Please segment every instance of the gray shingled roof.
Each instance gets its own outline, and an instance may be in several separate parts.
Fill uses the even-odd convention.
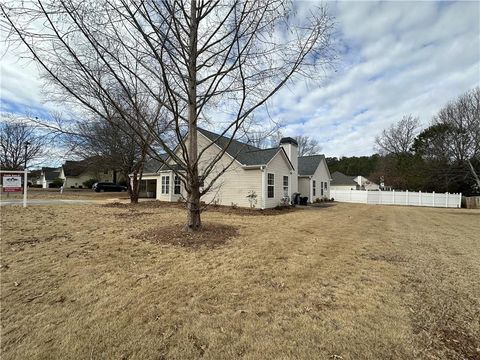
[[[298,172],[299,176],[310,176],[314,174],[319,165],[321,161],[321,160],[325,158],[324,155],[310,155],[312,156],[307,156],[299,157],[298,160]]]
[[[354,178],[355,177],[346,175],[340,172],[337,171],[332,174],[331,175],[332,178],[331,185],[350,185],[355,186],[358,184],[353,180]]]
[[[227,146],[226,152],[231,156],[237,159],[241,164],[249,166],[260,165],[265,165],[283,148],[279,147],[266,149],[260,149],[254,146],[240,142],[236,140],[232,140],[229,145],[230,138],[222,136],[204,129],[199,128],[198,130],[211,141],[213,142],[223,149]]]
[[[163,164],[160,160],[151,158],[152,159],[147,160],[145,163],[143,171],[145,173],[155,173],[159,171]],[[166,154],[160,154],[159,156],[165,161],[168,157],[168,155]]]
[[[42,167],[42,171],[44,174],[45,175],[45,179],[49,181],[57,178],[61,175],[60,174],[61,169],[59,168]]]

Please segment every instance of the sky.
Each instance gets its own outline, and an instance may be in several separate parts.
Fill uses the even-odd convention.
[[[281,90],[272,101],[269,109],[271,116],[285,125],[283,132],[287,136],[308,135],[318,140],[325,156],[351,156],[368,155],[374,153],[374,138],[382,130],[408,114],[419,117],[423,127],[428,126],[434,114],[444,105],[466,91],[480,85],[480,2],[420,1],[411,2],[401,1],[343,1],[326,3],[331,13],[335,18],[339,58],[333,71],[329,72],[323,81],[314,85],[300,80]],[[2,111],[36,114],[43,117],[53,106],[42,101],[42,82],[35,64],[19,57],[1,42],[0,77],[0,95]],[[295,1],[298,7],[311,6],[312,2]]]

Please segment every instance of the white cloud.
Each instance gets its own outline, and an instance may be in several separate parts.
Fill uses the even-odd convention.
[[[286,132],[290,135],[305,134],[318,138],[327,156],[371,154],[373,150],[373,140],[376,134],[404,115],[410,113],[421,118],[423,125],[427,125],[432,117],[442,105],[464,92],[480,84],[480,2],[449,2],[429,1],[417,2],[391,1],[378,3],[371,1],[356,2],[347,1],[327,4],[336,17],[343,47],[347,51],[338,67],[338,72],[329,74],[322,87],[303,80],[292,84],[280,92],[273,100],[269,110],[274,117],[287,123]],[[1,60],[1,103],[11,102],[20,106],[45,107],[42,103],[41,88],[42,84],[35,66],[23,60],[18,60],[9,50]],[[305,2],[296,2],[300,13],[306,9]]]
[[[447,2],[342,2],[336,4],[335,11],[344,42],[355,51],[354,61],[349,60],[325,86],[296,93],[295,97],[302,100],[292,104],[289,93],[282,91],[276,100],[276,104],[289,104],[288,110],[276,114],[288,123],[286,130],[289,135],[301,133],[316,137],[321,141],[327,156],[371,154],[373,150],[374,135],[409,112],[420,117],[423,125],[427,126],[432,117],[444,104],[462,93],[480,84],[480,4],[476,2],[451,3]],[[295,90],[303,90],[298,85]]]

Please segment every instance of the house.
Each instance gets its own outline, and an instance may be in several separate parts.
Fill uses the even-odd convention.
[[[338,171],[335,171],[335,172],[331,174],[332,179],[331,184],[331,190],[355,190],[358,184],[354,181],[354,177],[346,175]]]
[[[361,176],[349,176],[337,171],[332,174],[332,182],[331,184],[332,190],[365,190],[374,191],[380,189],[379,185],[360,175]]]
[[[298,188],[302,196],[306,196],[313,201],[324,198],[330,198],[330,188],[331,176],[324,155],[313,155],[309,156],[298,157]]]
[[[84,187],[83,183],[88,180],[94,179],[100,182],[117,182],[117,175],[116,171],[109,169],[99,170],[100,167],[98,162],[93,159],[85,159],[87,160],[75,161],[67,160],[62,166],[57,168],[43,167],[40,175],[40,179],[37,183],[41,184],[43,188],[48,188],[51,183],[56,179],[62,179],[65,188],[80,188]]]
[[[61,167],[60,179],[64,180],[64,188],[82,188],[84,182],[91,179],[95,179],[99,182],[117,182],[116,176],[116,172],[110,169],[106,168],[100,171],[100,167],[95,159],[85,159],[87,160],[75,161],[67,160]]]
[[[42,185],[42,188],[48,188],[51,183],[56,179],[60,178],[61,168],[46,167],[42,167],[40,175],[40,179],[37,182],[38,185]]]
[[[198,129],[198,137],[197,141],[199,151],[205,151],[201,157],[206,160],[199,162],[200,170],[224,149],[225,153],[216,165],[206,182],[228,167],[226,171],[219,177],[214,186],[202,199],[207,203],[213,203],[221,205],[233,205],[243,207],[271,208],[290,201],[295,193],[299,193],[311,201],[319,197],[328,197],[330,185],[330,176],[324,155],[319,155],[308,157],[298,157],[298,144],[293,138],[287,137],[281,139],[279,146],[266,149],[261,149],[251,145],[219,135],[204,129]],[[142,193],[163,201],[173,202],[183,200],[186,196],[184,186],[180,178],[174,174],[175,163],[170,159],[166,158],[167,165],[152,161],[147,164],[143,173],[141,187]]]
[[[377,184],[362,176],[358,176],[354,178],[354,180],[358,185],[357,189],[362,190],[371,190],[369,191],[376,190],[380,190],[380,185]]]

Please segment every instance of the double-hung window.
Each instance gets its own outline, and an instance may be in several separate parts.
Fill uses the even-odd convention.
[[[267,176],[267,197],[270,198],[274,198],[274,174],[270,173],[268,173]]]
[[[161,193],[164,194],[169,194],[170,180],[170,176],[168,175],[166,176],[162,176],[161,179]]]
[[[287,176],[283,176],[283,186],[284,196],[288,196],[289,192],[289,177]]]
[[[181,194],[181,181],[179,176],[175,175],[174,180],[174,194],[177,195]]]
[[[321,195],[322,197],[324,192],[323,185],[324,187],[324,182],[322,180],[321,184],[321,188],[320,186],[321,190]]]
[[[314,180],[312,180],[312,187],[313,197],[316,196],[316,181]]]

